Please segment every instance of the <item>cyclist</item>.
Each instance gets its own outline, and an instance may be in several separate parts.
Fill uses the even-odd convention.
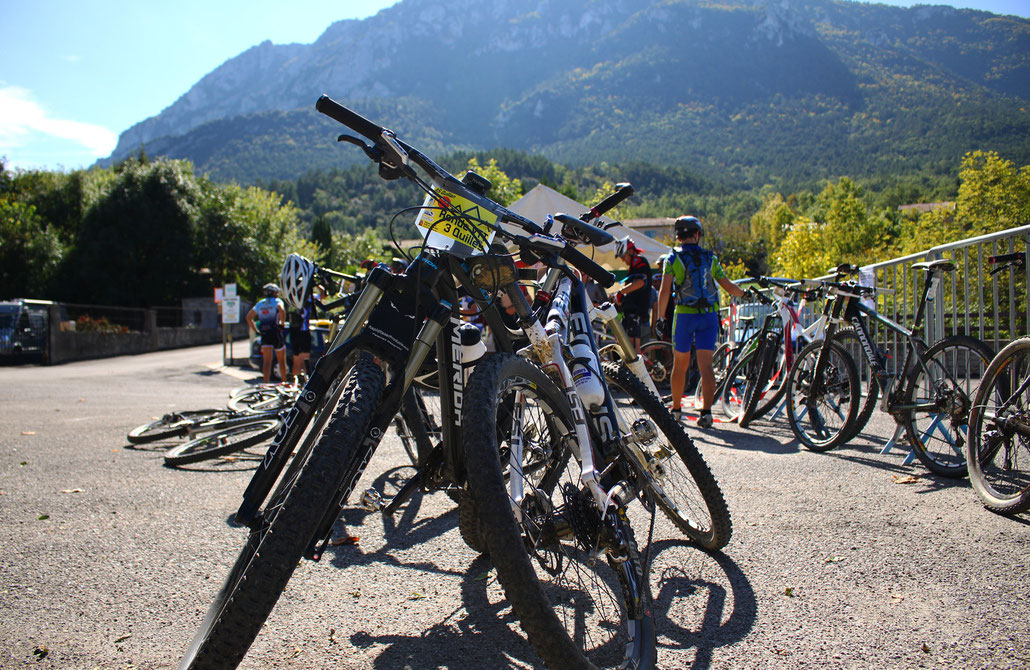
[[[249,330],[261,336],[262,368],[264,382],[269,384],[271,377],[273,351],[277,361],[281,379],[284,383],[287,379],[285,352],[285,344],[282,332],[285,322],[285,306],[278,296],[280,292],[279,287],[272,282],[263,286],[264,298],[252,307],[246,318]]]
[[[652,291],[651,286],[652,269],[649,263],[632,241],[628,237],[616,240],[615,255],[629,266],[629,272],[616,293],[615,302],[620,305],[623,313],[623,325],[635,349],[639,351],[642,338],[651,322],[650,316]]]
[[[719,295],[716,283],[732,295],[739,297],[746,293],[728,279],[714,253],[699,246],[704,229],[699,219],[693,216],[681,216],[674,222],[678,245],[664,260],[662,285],[659,291],[658,314],[664,314],[675,284],[675,313],[673,331],[674,355],[671,382],[673,414],[679,419],[686,377],[691,361],[691,345],[695,347],[702,388],[702,406],[696,426],[703,429],[713,424],[711,412],[715,383],[712,359],[719,328]],[[665,319],[660,317],[656,321],[656,331],[661,332],[665,326]]]

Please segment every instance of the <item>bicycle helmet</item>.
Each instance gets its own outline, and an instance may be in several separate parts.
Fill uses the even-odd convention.
[[[703,235],[704,231],[703,227],[699,219],[693,216],[681,216],[675,220],[675,230],[678,236],[681,233],[686,233],[691,234],[696,231]]]
[[[284,288],[283,297],[288,306],[295,310],[302,310],[307,300],[311,286],[311,281],[315,271],[315,265],[308,259],[296,253],[291,253],[284,263],[281,273],[281,281]]]
[[[615,256],[620,258],[628,253],[637,253],[638,249],[629,237],[625,237],[623,238],[619,238],[615,240]]]
[[[262,288],[264,295],[267,297],[277,296],[280,292],[279,288],[276,284],[272,283],[266,283]]]

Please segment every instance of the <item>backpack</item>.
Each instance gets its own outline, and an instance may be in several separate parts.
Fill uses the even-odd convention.
[[[678,259],[684,269],[684,279],[676,288],[676,304],[696,309],[702,309],[718,305],[718,290],[711,270],[714,254],[710,251],[692,245],[673,251],[673,259]]]

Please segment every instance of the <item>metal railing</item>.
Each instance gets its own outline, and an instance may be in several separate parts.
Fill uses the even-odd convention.
[[[1011,340],[1030,333],[1030,304],[1027,293],[1030,265],[1021,270],[1011,268],[992,276],[989,256],[1026,250],[1030,245],[1030,224],[935,247],[920,252],[863,267],[859,283],[883,289],[877,296],[875,306],[878,312],[907,327],[912,324],[927,273],[911,268],[916,262],[950,259],[956,266],[955,271],[945,275],[928,302],[923,334],[925,340],[930,344],[948,335],[967,333],[984,341],[997,351]],[[871,321],[869,325],[877,342],[890,356],[889,361],[901,361],[903,357],[905,342],[895,333],[876,328],[876,323]],[[737,316],[754,315],[758,325],[771,308],[758,304],[749,304],[738,307]],[[821,314],[821,303],[810,305],[800,317],[809,324]],[[833,279],[830,274],[815,279]]]
[[[930,344],[948,335],[968,334],[984,341],[997,350],[1013,339],[1027,334],[1030,311],[1026,291],[1029,268],[1020,271],[1012,268],[992,276],[989,257],[999,254],[1025,250],[1030,239],[1030,226],[1024,226],[930,248],[923,252],[871,265],[862,269],[861,283],[887,290],[876,297],[876,310],[902,325],[911,325],[927,273],[912,268],[913,263],[944,259],[952,261],[956,268],[954,272],[946,273],[934,292],[929,296],[924,328],[924,339]],[[877,337],[878,343],[896,354],[904,344],[895,333]]]

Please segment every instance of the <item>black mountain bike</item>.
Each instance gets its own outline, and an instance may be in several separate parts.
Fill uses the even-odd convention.
[[[882,394],[882,408],[904,429],[914,453],[932,473],[955,478],[966,474],[965,445],[970,402],[994,352],[980,339],[965,335],[951,335],[929,347],[919,334],[927,311],[943,273],[955,270],[954,264],[946,259],[914,264],[912,268],[927,272],[911,331],[862,303],[861,299],[874,296],[877,290],[850,282],[822,282],[829,289],[825,309],[829,317],[824,340],[808,344],[799,354],[788,378],[788,419],[795,436],[809,449],[823,452],[851,439],[856,432],[861,396],[857,367],[846,349],[833,337],[841,324],[851,324]],[[893,375],[888,369],[884,354],[874,343],[866,319],[872,319],[903,338],[907,347],[902,365]]]
[[[302,558],[321,558],[333,525],[435,343],[442,421],[440,443],[390,505],[398,505],[419,488],[458,488],[485,516],[459,512],[459,516],[481,527],[467,529],[473,538],[481,532],[507,595],[531,642],[550,667],[654,667],[656,644],[644,569],[625,511],[627,466],[601,442],[583,439],[585,418],[577,397],[558,388],[544,371],[524,358],[506,352],[479,361],[466,387],[460,340],[459,291],[465,290],[480,306],[501,353],[514,350],[492,291],[518,282],[511,257],[490,251],[495,233],[520,247],[523,257],[563,258],[608,287],[615,277],[559,238],[544,234],[540,227],[487,198],[488,182],[471,172],[461,182],[393,134],[324,96],[315,107],[372,142],[344,135],[340,139],[361,147],[385,179],[409,178],[428,194],[418,221],[426,225],[426,245],[402,275],[375,268],[338,332],[319,361],[246,490],[236,518],[250,528],[247,541],[182,662],[181,668],[234,668],[244,656]],[[527,481],[533,483],[514,507],[506,486]],[[525,326],[536,322],[524,297],[515,303]],[[512,443],[525,446],[515,463],[507,450]],[[591,462],[610,465],[594,480]],[[524,232],[501,228],[501,221]],[[498,431],[509,439],[498,444]],[[432,186],[414,168],[428,175]]]

